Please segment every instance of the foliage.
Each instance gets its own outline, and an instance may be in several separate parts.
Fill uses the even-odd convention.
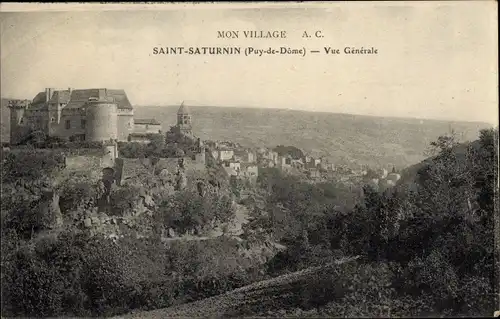
[[[494,290],[493,263],[493,218],[495,193],[494,188],[498,156],[496,148],[498,136],[498,130],[481,131],[480,140],[466,145],[458,144],[452,135],[441,137],[432,145],[436,150],[418,173],[417,188],[403,185],[380,192],[364,188],[364,199],[351,212],[339,211],[331,204],[335,202],[335,190],[327,188],[303,184],[300,180],[269,170],[260,178],[261,185],[272,191],[268,204],[273,228],[278,220],[282,229],[286,229],[288,249],[274,258],[268,266],[273,273],[297,270],[328,261],[339,252],[346,255],[363,255],[377,265],[394,264],[398,271],[393,272],[385,279],[394,291],[390,293],[382,286],[370,292],[363,286],[327,307],[326,314],[337,316],[388,316],[388,308],[394,315],[411,316],[440,313],[450,315],[481,315],[493,311],[493,298],[491,294]],[[360,305],[371,305],[364,299],[374,294],[387,295],[370,308],[360,308]],[[305,242],[303,232],[308,234]],[[411,303],[422,306],[412,307]],[[484,293],[476,293],[482,288]]]
[[[494,222],[496,191],[498,130],[481,131],[480,140],[466,145],[459,144],[451,137],[443,137],[433,144],[437,150],[419,171],[416,185],[403,185],[381,192],[366,188],[362,199],[343,186],[330,183],[311,184],[273,169],[264,169],[259,175],[259,185],[267,195],[263,209],[269,214],[257,214],[254,223],[286,245],[287,249],[273,258],[266,266],[268,276],[328,264],[341,256],[363,255],[362,262],[333,267],[333,271],[322,270],[286,290],[282,301],[261,302],[258,306],[294,312],[300,307],[299,316],[413,317],[434,315],[463,316],[491,315],[494,307]],[[44,184],[51,185],[50,174],[57,165],[41,158],[30,160],[13,156],[7,162],[9,170],[2,170],[2,316],[103,316],[120,314],[136,309],[152,309],[212,296],[259,279],[252,260],[240,256],[240,247],[237,242],[222,238],[207,241],[173,242],[166,248],[156,239],[123,238],[116,242],[69,231],[58,235],[42,234],[33,238],[26,236],[37,222],[34,212]],[[213,220],[228,221],[234,214],[230,197],[211,195],[201,197],[189,190],[166,198],[159,206],[156,223],[181,232],[208,224]],[[61,205],[65,211],[74,209],[82,199],[94,197],[93,188],[82,180],[62,182]],[[142,192],[131,186],[114,190],[111,195],[113,206],[125,211]],[[23,175],[26,164],[33,176]]]
[[[2,183],[10,183],[20,179],[25,181],[36,180],[49,175],[56,170],[61,167],[63,159],[60,154],[31,152],[22,152],[16,153],[10,152],[5,155],[5,159],[2,168]]]
[[[138,186],[132,185],[126,185],[121,187],[112,189],[110,196],[110,202],[112,214],[118,216],[123,216],[126,214],[131,212],[140,198],[140,196],[145,194],[144,189]]]
[[[72,177],[66,180],[61,184],[59,188],[60,196],[60,206],[62,211],[68,212],[76,210],[80,208],[89,208],[96,203],[96,201],[99,197],[97,185],[92,184],[88,179],[84,178],[76,178],[76,176],[72,176]]]
[[[251,261],[247,263],[236,262],[238,255],[238,242],[223,239],[210,242],[197,242],[173,243],[166,249],[160,242],[153,239],[138,240],[131,237],[125,237],[116,243],[101,237],[65,232],[56,237],[40,238],[30,245],[15,245],[16,236],[10,235],[5,238],[12,249],[5,249],[2,244],[2,316],[110,316],[128,312],[134,309],[151,309],[169,306],[176,303],[208,297],[248,283],[251,279]]]
[[[176,230],[183,232],[201,227],[214,221],[221,223],[228,222],[234,215],[231,198],[227,196],[222,196],[207,194],[203,197],[189,190],[185,191],[179,192],[161,203],[159,209],[159,215],[162,219],[162,223],[167,227],[171,227]]]
[[[118,150],[120,155],[125,158],[148,158],[153,157],[166,158],[190,156],[196,152],[197,152],[196,143],[192,139],[184,138],[180,142],[176,142],[169,140],[167,143],[165,136],[161,134],[148,134],[149,143],[133,142],[118,142]]]
[[[292,146],[289,146],[279,145],[272,150],[276,152],[281,156],[285,156],[288,155],[290,156],[294,159],[300,159],[304,158],[304,155],[302,150],[296,147]]]

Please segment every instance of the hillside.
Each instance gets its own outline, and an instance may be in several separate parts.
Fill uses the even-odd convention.
[[[418,163],[410,166],[406,168],[401,171],[401,180],[397,183],[402,184],[411,184],[415,182],[417,178],[419,171],[426,166],[432,163],[433,157],[429,157]],[[468,148],[471,147],[476,150],[476,151],[480,149],[480,144],[478,140],[474,140],[476,141],[470,142],[462,143],[453,148],[453,152],[459,161],[463,164],[465,163],[465,159],[466,153]]]
[[[190,107],[193,113],[194,132],[203,139],[222,140],[230,140],[246,146],[255,147],[263,146],[274,147],[279,144],[292,145],[316,155],[324,155],[329,157],[336,163],[349,163],[356,162],[360,164],[381,165],[389,168],[393,165],[402,168],[419,162],[425,158],[424,153],[431,141],[450,130],[450,125],[456,132],[463,133],[463,140],[473,140],[477,138],[479,129],[489,125],[481,123],[453,122],[411,119],[373,117],[357,115],[321,113],[274,109],[227,108],[216,107]],[[136,107],[135,111],[136,117],[155,118],[161,121],[165,130],[175,121],[177,106],[167,107]]]
[[[309,268],[270,279],[251,284],[220,295],[194,302],[171,307],[165,309],[161,309],[145,312],[139,312],[117,317],[115,318],[175,318],[216,317],[231,316],[235,314],[240,315],[242,310],[257,312],[264,312],[267,310],[275,308],[280,304],[290,302],[290,297],[297,293],[297,290],[303,288],[309,283],[314,282],[315,278],[322,277],[326,275],[332,275],[342,264],[356,261],[360,256],[343,258],[332,263],[321,266]]]
[[[354,163],[378,166],[403,168],[417,163],[424,159],[424,153],[429,143],[452,128],[459,133],[463,133],[463,140],[476,140],[479,129],[490,126],[483,123],[451,122],[428,120],[393,118],[386,118],[344,114],[322,113],[276,109],[229,108],[207,106],[205,107],[190,107],[194,121],[194,132],[203,139],[220,140],[229,140],[251,147],[274,147],[279,144],[295,146],[311,154],[327,156],[337,164],[350,164]],[[178,106],[136,106],[135,111],[135,118],[154,118],[161,122],[165,131],[176,121],[176,113]],[[2,142],[9,140],[9,111],[6,107],[6,99],[2,99],[2,117],[1,122]]]

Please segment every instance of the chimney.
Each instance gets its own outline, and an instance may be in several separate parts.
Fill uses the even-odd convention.
[[[49,101],[51,98],[54,91],[54,89],[52,88],[47,88],[45,89],[46,97],[46,102],[50,102]]]
[[[72,88],[70,86],[68,89],[70,96],[72,92]]]
[[[105,88],[103,89],[98,89],[99,99],[104,99],[106,97],[107,93],[106,91],[108,91]]]

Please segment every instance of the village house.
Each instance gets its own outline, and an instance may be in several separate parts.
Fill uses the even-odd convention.
[[[248,180],[253,184],[257,183],[258,173],[258,169],[257,165],[249,163],[242,163],[240,167],[240,169],[239,176],[244,179]]]
[[[234,153],[233,158],[234,160],[246,163],[254,163],[255,161],[256,156],[255,155],[251,150],[247,150],[243,149],[244,150],[239,149],[241,150],[235,150]]]
[[[314,167],[318,167],[321,163],[321,159],[314,159]]]
[[[265,149],[259,149],[258,151],[258,155],[259,159],[266,159],[271,161],[275,163],[276,164],[278,164],[278,153],[271,150]]]
[[[316,159],[310,156],[305,156],[304,159],[304,168],[306,169],[313,168],[317,168],[317,167],[321,162],[321,160]]]
[[[131,142],[142,143],[146,144],[150,142],[150,133],[131,133],[128,138],[128,142]]]
[[[378,169],[376,172],[380,179],[384,179],[388,176],[388,172],[387,169],[381,168],[383,169]]]
[[[276,166],[275,162],[265,158],[259,158],[258,161],[257,160],[259,166],[264,167],[271,168]]]
[[[161,123],[154,119],[136,119],[134,122],[134,132],[137,133],[146,133],[157,134],[161,133]]]
[[[315,168],[311,168],[308,171],[307,175],[311,178],[316,179],[317,179],[321,178],[321,174],[319,169]]]
[[[304,164],[302,160],[303,159],[292,159],[291,166],[299,170],[303,170],[304,168]]]
[[[394,184],[394,185],[401,179],[401,175],[397,173],[391,173],[389,174],[388,174],[386,179],[390,184]]]
[[[217,159],[220,161],[226,161],[231,160],[234,156],[234,151],[232,150],[226,150],[221,149],[217,150]]]
[[[239,172],[241,168],[241,163],[237,161],[229,160],[226,160],[222,161],[222,166],[229,176],[238,176]]]

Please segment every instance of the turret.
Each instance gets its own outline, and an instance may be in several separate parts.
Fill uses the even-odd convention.
[[[30,100],[10,100],[8,103],[8,107],[10,110],[10,144],[18,144],[25,136],[28,130],[27,123],[23,123],[24,114],[26,109],[30,106]]]
[[[112,97],[106,97],[106,94],[104,90],[99,90],[99,97],[90,97],[86,104],[86,118],[87,122],[85,136],[86,141],[97,141],[102,142],[117,139],[117,105]]]

